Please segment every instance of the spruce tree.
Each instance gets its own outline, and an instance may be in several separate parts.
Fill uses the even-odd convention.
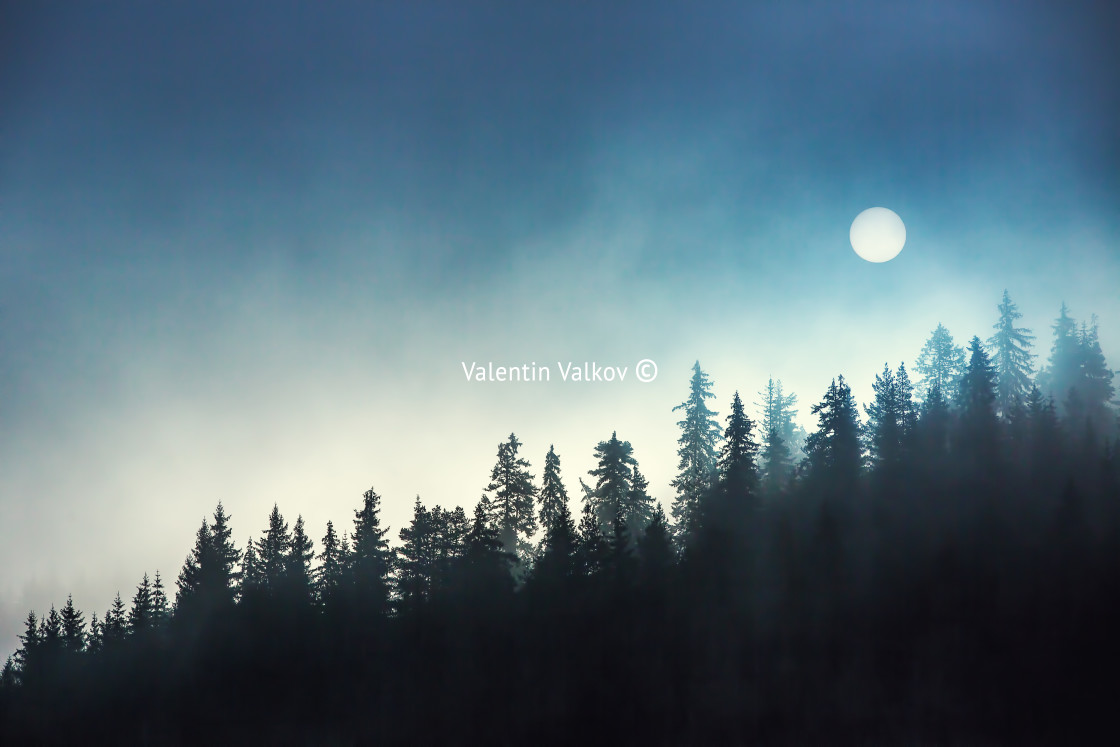
[[[1005,289],[1001,303],[998,305],[999,319],[993,326],[996,331],[988,340],[998,377],[996,406],[999,416],[1005,421],[1009,420],[1013,410],[1024,402],[1032,384],[1033,368],[1032,360],[1035,356],[1030,352],[1034,338],[1030,329],[1015,326],[1015,322],[1022,316]]]
[[[69,595],[61,613],[61,628],[62,638],[65,649],[73,653],[79,653],[84,649],[86,632],[84,614],[79,610],[75,608],[71,595]]]
[[[124,642],[128,635],[129,629],[125,605],[118,591],[111,606],[105,614],[102,625],[102,643],[104,648],[110,649],[118,647]]]
[[[262,589],[264,583],[260,560],[256,549],[257,543],[250,537],[246,542],[245,550],[243,554],[241,569],[240,598],[244,601]]]
[[[19,667],[25,683],[28,679],[36,674],[41,641],[40,630],[40,623],[34,611],[29,611],[24,623],[25,631],[17,637],[22,644],[14,656]]]
[[[966,372],[960,383],[957,403],[960,414],[959,431],[960,457],[969,468],[973,470],[994,465],[999,428],[996,411],[997,395],[997,373],[979,338],[974,336],[969,343],[970,358]]]
[[[170,609],[169,602],[160,573],[157,569],[152,586],[152,606],[153,626],[157,631],[162,630],[167,624],[170,614]]]
[[[672,508],[677,538],[682,545],[698,528],[698,515],[700,502],[712,492],[717,483],[717,448],[721,435],[716,412],[707,407],[706,400],[714,398],[709,377],[702,370],[698,361],[693,366],[689,397],[672,411],[683,410],[685,415],[677,424],[682,431],[678,441],[678,476],[670,483],[676,492]]]
[[[897,467],[903,459],[917,419],[916,409],[912,397],[912,388],[904,364],[895,373],[885,364],[882,374],[877,374],[873,387],[875,398],[865,409],[868,419],[866,429],[869,460],[876,467]]]
[[[103,645],[102,624],[95,611],[91,615],[89,627],[86,636],[85,646],[88,653],[93,654],[99,653],[102,649]]]
[[[644,533],[639,540],[637,545],[642,583],[648,588],[662,590],[666,584],[669,571],[675,561],[675,555],[667,521],[662,507],[659,502],[654,509],[652,518]]]
[[[915,370],[919,377],[916,387],[917,394],[923,401],[928,397],[930,389],[936,384],[948,403],[956,400],[958,383],[965,370],[965,350],[955,344],[952,336],[944,326],[939,323],[924,346],[916,363]]]
[[[787,486],[793,470],[793,464],[790,450],[777,430],[770,430],[767,434],[764,448],[762,452],[762,461],[764,465],[762,477],[762,487],[765,494],[772,497],[781,493]]]
[[[345,581],[346,556],[344,543],[339,538],[334,529],[332,522],[328,520],[325,534],[322,540],[322,550],[318,557],[319,565],[315,572],[315,590],[316,598],[320,605],[328,607],[337,602]]]
[[[312,595],[312,576],[311,563],[315,556],[313,542],[307,534],[301,513],[297,518],[292,530],[288,551],[285,561],[285,584],[297,600],[303,603],[310,602]]]
[[[534,506],[536,493],[528,461],[516,455],[521,444],[512,432],[507,441],[499,445],[496,463],[491,473],[490,482],[484,490],[492,496],[488,502],[491,522],[497,530],[506,551],[516,553],[523,549],[522,542],[535,531],[536,523]]]
[[[562,509],[567,509],[568,496],[560,476],[560,460],[551,444],[544,461],[541,489],[538,494],[540,526],[546,533]]]
[[[594,455],[598,465],[588,473],[595,479],[595,485],[590,494],[595,512],[603,532],[607,532],[616,513],[626,510],[631,491],[632,469],[637,463],[633,456],[633,448],[629,442],[618,440],[616,431],[612,433],[611,439],[596,444]]]
[[[727,418],[728,425],[723,435],[723,444],[717,464],[720,478],[720,488],[723,495],[730,503],[751,510],[755,508],[758,486],[758,477],[755,462],[759,447],[752,438],[753,422],[746,414],[739,393],[735,391],[731,405],[731,413]]]
[[[636,535],[644,531],[654,516],[654,502],[648,491],[649,482],[641,472],[636,461],[633,465],[630,480],[630,485],[623,507],[623,514],[632,533]]]
[[[808,436],[806,461],[811,477],[838,494],[850,496],[854,489],[859,476],[862,459],[858,410],[843,376],[833,380],[822,401],[812,406],[811,413],[818,416],[818,430]]]
[[[1114,374],[1108,366],[1100,345],[1097,316],[1093,314],[1090,324],[1083,327],[1079,336],[1080,361],[1079,378],[1085,417],[1088,423],[1101,432],[1109,432],[1113,427],[1115,415],[1110,406],[1115,390],[1113,384]]]
[[[771,443],[769,435],[772,431],[784,442],[792,463],[796,453],[800,452],[806,435],[803,429],[793,421],[798,411],[794,406],[798,401],[797,395],[793,393],[785,394],[782,381],[769,377],[766,388],[758,393],[759,400],[754,403],[761,415],[760,430],[764,439],[762,446],[765,450]],[[764,464],[764,468],[769,466]]]
[[[600,521],[593,502],[589,500],[584,500],[581,513],[581,519],[578,527],[579,547],[578,553],[579,565],[583,575],[593,575],[602,569],[606,560],[608,549],[607,544]]]
[[[223,602],[231,603],[235,597],[239,578],[238,566],[241,559],[241,554],[234,545],[232,539],[232,529],[229,524],[230,517],[226,514],[222,503],[219,501],[214,512],[211,527],[212,545],[217,561],[216,574],[219,580],[218,586],[222,593]]]
[[[414,504],[414,515],[410,525],[401,529],[399,534],[402,544],[397,550],[398,560],[395,565],[397,593],[402,607],[414,607],[430,597],[435,559],[435,529],[432,513],[425,508],[417,495]]]
[[[546,525],[540,558],[533,568],[534,579],[552,581],[570,578],[577,573],[577,556],[579,545],[579,539],[570,510],[566,502],[560,504],[550,523]]]
[[[288,525],[278,510],[279,505],[275,504],[269,516],[269,523],[257,545],[257,552],[262,586],[269,593],[275,595],[284,586],[292,540]]]
[[[151,582],[147,573],[144,573],[141,581],[133,597],[131,608],[128,613],[127,623],[130,634],[134,636],[146,634],[153,626],[154,621],[153,596]]]
[[[517,559],[515,554],[505,550],[498,530],[492,524],[493,508],[484,494],[476,506],[465,541],[464,565],[466,574],[466,589],[469,598],[473,597],[482,600],[492,600],[513,591],[513,566]]]
[[[350,569],[360,608],[364,614],[377,617],[387,612],[389,596],[389,577],[392,570],[392,554],[385,536],[389,528],[382,529],[380,525],[380,496],[370,488],[363,495],[362,508],[355,511],[354,530],[351,538]]]
[[[1063,302],[1060,308],[1059,316],[1051,326],[1054,337],[1047,365],[1041,369],[1035,381],[1044,395],[1052,397],[1064,407],[1069,399],[1071,391],[1075,389],[1079,382],[1082,359],[1082,348],[1078,333],[1076,321],[1070,316],[1068,306]]]

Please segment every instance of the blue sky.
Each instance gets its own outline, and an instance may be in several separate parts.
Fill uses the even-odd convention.
[[[0,651],[13,648],[20,618],[71,593],[87,613],[131,592],[144,570],[175,578],[201,517],[223,499],[240,543],[261,531],[274,500],[291,520],[301,511],[317,539],[329,518],[347,528],[363,489],[379,490],[394,538],[418,493],[427,504],[472,506],[485,486],[499,441],[515,431],[536,473],[554,442],[573,496],[595,445],[614,430],[631,442],[656,497],[669,505],[675,463],[676,414],[696,358],[712,374],[721,417],[736,388],[751,402],[771,374],[800,396],[803,421],[834,375],[845,374],[862,402],[883,362],[912,364],[930,330],[943,321],[960,342],[988,334],[1005,287],[1048,352],[1050,322],[1065,299],[1079,320],[1097,312],[1106,356],[1120,357],[1120,64],[1110,34],[1117,18],[1090,3],[706,3],[560,4],[184,3],[18,4],[0,24],[0,421]],[[658,361],[660,376],[649,384],[524,384],[466,383],[460,362],[592,361],[631,366],[644,357]],[[848,226],[859,211],[877,204],[893,208],[907,224],[907,246],[883,266],[859,261],[848,244]]]

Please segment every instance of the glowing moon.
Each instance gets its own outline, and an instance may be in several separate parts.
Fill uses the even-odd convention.
[[[872,207],[858,214],[850,227],[850,239],[853,249],[861,258],[870,262],[881,263],[895,258],[903,248],[906,238],[905,225],[899,216],[891,210],[883,207]]]

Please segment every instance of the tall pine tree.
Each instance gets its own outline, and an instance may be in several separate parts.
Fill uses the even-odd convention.
[[[1016,408],[1023,405],[1032,385],[1033,369],[1032,360],[1035,356],[1030,352],[1034,338],[1030,329],[1015,326],[1016,322],[1022,315],[1005,290],[999,308],[999,319],[993,326],[996,331],[988,340],[998,378],[996,406],[998,415],[1007,422]]]
[[[701,501],[713,491],[717,482],[717,449],[721,436],[716,412],[708,408],[706,400],[714,398],[711,381],[698,362],[694,363],[688,398],[672,411],[683,410],[684,416],[677,424],[682,431],[678,441],[678,476],[670,483],[676,491],[672,509],[678,541],[683,545],[698,530],[699,508]]]
[[[916,363],[915,370],[919,377],[916,387],[917,394],[923,401],[927,398],[932,387],[936,384],[947,402],[955,402],[959,381],[965,370],[965,354],[962,347],[955,345],[953,338],[947,329],[939,323],[924,346]]]

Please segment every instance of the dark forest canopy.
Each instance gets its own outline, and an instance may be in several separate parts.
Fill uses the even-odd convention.
[[[1053,327],[1053,346],[1036,373],[1032,331],[1017,327],[1018,310],[1005,292],[991,338],[961,346],[938,324],[913,369],[886,364],[873,385],[874,400],[859,407],[842,375],[809,407],[817,426],[801,439],[791,421],[796,397],[768,381],[754,421],[736,391],[722,418],[714,407],[710,378],[698,362],[679,406],[679,469],[669,515],[652,496],[624,430],[602,435],[573,512],[560,456],[550,447],[537,473],[514,433],[501,443],[481,499],[472,511],[415,503],[411,523],[392,534],[380,519],[380,494],[368,489],[349,518],[313,542],[300,515],[291,523],[277,506],[241,548],[222,503],[198,527],[195,543],[173,584],[145,572],[134,592],[88,618],[72,604],[28,614],[20,648],[0,674],[0,739],[116,743],[511,744],[617,740],[663,744],[822,743],[903,740],[1044,743],[1077,741],[1107,722],[1112,693],[1088,684],[1119,665],[1120,456],[1112,377],[1098,340],[1096,319],[1078,325],[1064,305]]]

